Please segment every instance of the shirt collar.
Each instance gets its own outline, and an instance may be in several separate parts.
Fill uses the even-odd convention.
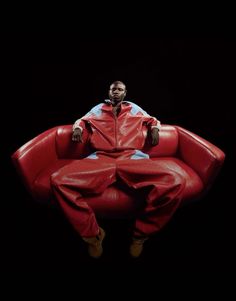
[[[113,104],[112,103],[110,99],[105,99],[104,102],[109,105]],[[122,104],[126,104],[129,102],[125,101],[122,101]]]

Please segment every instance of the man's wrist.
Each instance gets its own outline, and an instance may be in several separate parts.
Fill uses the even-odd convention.
[[[77,127],[73,129],[73,132],[82,132],[81,128],[79,127]]]

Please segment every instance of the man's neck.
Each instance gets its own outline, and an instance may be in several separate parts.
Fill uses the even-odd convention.
[[[116,107],[117,108],[121,106],[122,101],[118,102],[118,103],[111,101],[112,107]]]
[[[119,115],[121,109],[121,105],[122,101],[121,102],[114,104],[112,104],[112,110],[114,115],[117,116]]]

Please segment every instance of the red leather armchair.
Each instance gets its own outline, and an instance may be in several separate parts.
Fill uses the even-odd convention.
[[[159,160],[165,166],[169,166],[185,176],[186,180],[186,186],[182,205],[200,198],[205,194],[213,183],[215,178],[219,172],[224,161],[225,155],[219,148],[202,138],[179,126],[163,125],[160,134],[160,140],[159,145],[153,147],[146,145],[144,151],[150,155],[151,160]],[[83,144],[76,143],[71,141],[72,129],[72,125],[65,125],[52,128],[40,134],[18,149],[12,156],[12,160],[17,170],[27,189],[36,200],[43,203],[54,203],[53,197],[50,186],[50,176],[60,168],[74,160],[78,160],[87,156],[90,152],[88,144],[88,134],[85,130],[83,133]],[[106,217],[121,217],[133,215],[142,205],[142,193],[131,191],[120,183],[116,183],[107,188],[100,196],[91,196],[87,197],[87,201],[94,210],[97,216]]]

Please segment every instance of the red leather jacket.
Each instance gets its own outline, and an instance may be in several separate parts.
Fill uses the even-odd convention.
[[[121,104],[121,109],[119,115],[115,116],[112,110],[112,106],[110,101],[106,99],[105,103],[101,103],[94,107],[83,117],[77,120],[73,125],[73,129],[77,128],[84,129],[86,123],[90,126],[92,133],[90,143],[95,150],[99,150],[111,152],[114,151],[130,150],[135,149],[139,150],[143,148],[147,134],[148,128],[155,127],[160,128],[160,122],[156,118],[149,115],[141,108],[132,102],[123,101]]]

